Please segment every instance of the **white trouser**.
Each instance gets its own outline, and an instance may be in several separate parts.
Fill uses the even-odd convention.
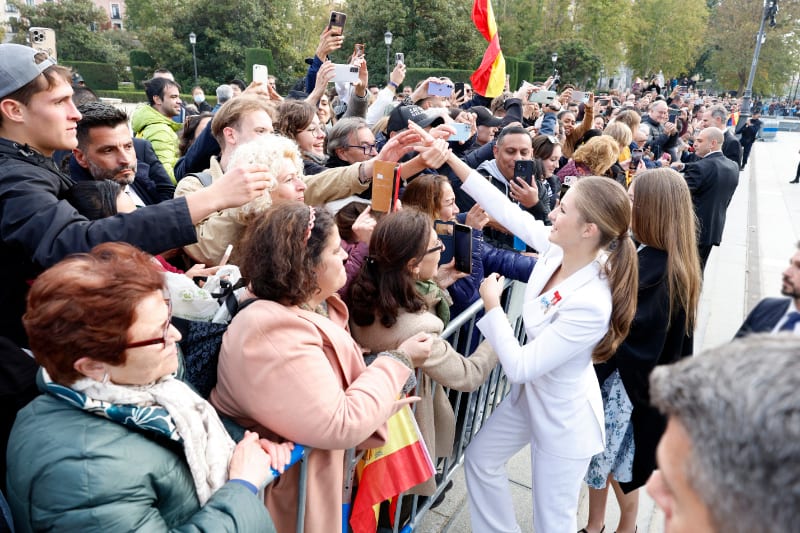
[[[514,403],[505,400],[492,415],[466,450],[465,470],[472,528],[473,533],[514,533],[522,531],[516,521],[505,465],[510,458],[527,444],[531,444],[532,482],[534,530],[538,533],[563,533],[577,530],[577,509],[581,484],[587,470],[591,457],[583,459],[568,459],[554,456],[539,449],[531,431],[526,399],[522,396]]]

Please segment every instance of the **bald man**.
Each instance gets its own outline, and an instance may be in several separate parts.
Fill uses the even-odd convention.
[[[694,143],[695,153],[699,160],[689,163],[676,163],[671,166],[678,170],[682,170],[692,195],[695,212],[700,224],[700,234],[698,240],[698,249],[703,270],[712,247],[720,244],[725,222],[727,208],[738,184],[739,170],[738,164],[725,157],[722,152],[724,137],[723,131],[715,127],[709,127],[702,130],[697,136]]]

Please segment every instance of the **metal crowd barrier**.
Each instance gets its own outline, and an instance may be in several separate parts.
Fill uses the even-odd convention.
[[[428,497],[402,494],[398,496],[397,509],[392,521],[392,533],[410,533],[419,525],[425,515],[443,493],[457,471],[463,464],[465,450],[479,429],[511,389],[501,366],[497,365],[483,384],[475,391],[467,393],[444,388],[445,393],[454,401],[453,408],[457,418],[457,438],[452,456],[437,462],[437,485],[434,494]],[[469,356],[483,337],[475,326],[483,309],[483,302],[478,300],[451,321],[441,335],[463,355]],[[521,314],[525,283],[507,280],[503,295],[504,309],[520,342],[525,342],[525,335]],[[306,507],[307,472],[307,459],[310,448],[298,457],[301,469],[297,516],[297,533],[303,533]],[[342,532],[349,531],[349,497],[353,480],[346,480],[344,489],[345,497]],[[410,498],[411,513],[407,518],[401,519],[402,502]],[[350,449],[346,455],[351,463],[358,459],[353,456],[354,449]],[[421,369],[416,377],[421,380]],[[433,386],[434,395],[437,389]]]

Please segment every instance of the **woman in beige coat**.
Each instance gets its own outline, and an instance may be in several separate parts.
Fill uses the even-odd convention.
[[[244,427],[274,439],[294,441],[314,448],[309,454],[305,531],[310,533],[335,531],[341,525],[344,450],[351,447],[365,448],[383,445],[387,435],[385,421],[398,409],[415,398],[398,400],[402,387],[411,374],[411,367],[421,365],[430,352],[431,342],[427,335],[418,335],[397,343],[367,368],[360,348],[347,331],[348,311],[335,292],[345,283],[344,252],[331,214],[296,202],[273,207],[254,218],[242,242],[242,273],[250,279],[248,298],[259,298],[235,316],[223,339],[218,369],[218,382],[210,397],[214,406]],[[288,471],[266,489],[266,503],[279,533],[295,532],[299,475],[296,468]]]
[[[377,353],[416,333],[423,332],[433,335],[433,344],[430,357],[419,366],[423,372],[421,382],[417,384],[416,394],[422,398],[416,406],[415,417],[432,459],[451,456],[455,434],[455,415],[442,386],[465,392],[475,391],[485,381],[497,363],[497,357],[487,343],[482,343],[470,357],[464,357],[440,336],[449,317],[449,296],[434,282],[443,245],[433,229],[432,219],[414,208],[384,216],[376,225],[370,244],[370,254],[350,289],[351,328],[353,336],[366,350]],[[416,494],[431,495],[435,489],[435,480],[431,479],[409,491]]]

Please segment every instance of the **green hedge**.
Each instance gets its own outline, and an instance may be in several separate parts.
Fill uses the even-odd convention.
[[[252,82],[252,68],[254,64],[261,64],[267,66],[269,74],[274,75],[277,73],[271,50],[260,48],[247,48],[245,51],[245,80],[248,84]]]
[[[131,50],[129,54],[130,63],[134,86],[137,88],[143,87],[143,82],[150,79],[155,68],[155,61],[146,50]]]
[[[85,82],[86,86],[94,90],[112,89],[113,90],[118,87],[118,78],[115,70],[113,64],[92,62],[72,61],[65,60],[62,63],[76,71],[82,76]]]

